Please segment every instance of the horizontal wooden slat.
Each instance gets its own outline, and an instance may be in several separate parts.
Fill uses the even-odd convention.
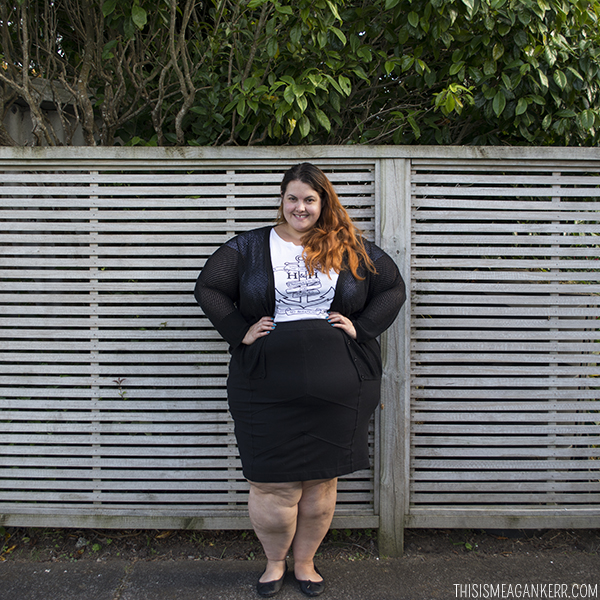
[[[500,302],[496,302],[501,306],[484,307],[470,306],[467,310],[461,306],[429,306],[419,305],[416,301],[413,311],[413,315],[421,315],[432,316],[444,315],[462,317],[486,316],[499,318],[521,316],[532,316],[548,318],[590,317],[596,319],[599,315],[599,310],[598,306],[587,307],[583,308],[576,306],[569,305],[565,307],[542,305],[542,307],[514,306],[508,307],[502,306]]]
[[[467,368],[470,376],[484,375],[495,376],[502,375],[513,376],[517,375],[528,376],[532,376],[532,370],[531,365],[519,365],[515,366],[495,365],[489,365],[483,366],[470,364]],[[565,376],[578,377],[584,375],[594,376],[598,374],[598,368],[595,366],[591,367],[583,366],[574,366],[570,367],[553,365],[547,366],[537,365],[535,371],[538,376],[548,375],[549,376]],[[416,366],[411,369],[412,373],[417,376],[430,375],[452,375],[456,373],[456,366],[426,365],[428,366]]]
[[[554,282],[543,282],[544,287],[540,289],[540,283],[524,283],[520,281],[514,281],[508,286],[504,283],[480,283],[458,281],[450,283],[442,281],[417,281],[412,282],[412,289],[418,291],[435,292],[433,291],[445,292],[450,291],[454,292],[461,291],[465,293],[478,293],[483,292],[493,294],[497,293],[504,294],[509,290],[514,292],[518,297],[527,294],[576,294],[583,302],[588,296],[592,296],[591,303],[596,302],[595,295],[600,293],[600,286],[594,280],[578,284]]]
[[[600,257],[600,251],[596,255],[589,256],[587,260],[576,260],[572,259],[558,260],[536,259],[531,260],[519,259],[514,260],[503,257],[497,259],[477,258],[468,259],[460,258],[413,258],[412,265],[415,268],[422,268],[426,269],[435,268],[469,269],[477,269],[481,268],[492,269],[496,268],[509,270],[510,269],[530,269],[534,270],[539,269],[584,269],[589,270],[598,268],[598,263],[592,262]]]
[[[573,212],[594,210],[594,200],[580,202],[569,197],[561,198],[559,203],[552,198],[542,198],[532,201],[522,197],[514,198],[501,197],[494,199],[489,199],[482,197],[474,199],[458,199],[424,195],[414,197],[412,202],[413,210],[420,212],[422,208],[437,209],[448,211],[453,210],[482,210],[505,211],[517,211],[517,217],[521,212],[532,212],[545,214],[560,211],[566,214]],[[580,197],[585,199],[587,188],[580,187],[581,193]],[[560,197],[560,189],[556,195]]]
[[[102,469],[124,469],[136,470],[143,469],[205,469],[209,472],[214,469],[240,469],[240,464],[235,447],[230,448],[210,449],[206,447],[192,448],[185,448],[179,453],[172,450],[168,451],[159,458],[147,453],[128,455],[129,447],[126,443],[123,448],[108,447],[105,457],[97,446],[95,452],[83,450],[80,453],[69,447],[70,456],[65,456],[64,450],[60,454],[57,447],[42,448],[38,455],[31,453],[27,453],[27,447],[21,448],[21,452],[13,451],[9,456],[3,456],[1,466],[5,467],[34,468],[80,468],[99,469],[97,474],[100,478]],[[130,440],[130,445],[135,447],[134,440]],[[235,478],[235,473],[230,474]],[[53,474],[49,471],[49,477]]]
[[[466,449],[476,447],[485,447],[497,449],[506,446],[520,446],[531,447],[558,444],[562,446],[583,446],[600,445],[600,437],[591,435],[585,436],[575,436],[563,435],[557,436],[553,434],[546,436],[518,436],[514,435],[508,436],[480,435],[475,436],[463,435],[441,435],[431,436],[419,434],[415,434],[410,437],[416,455],[422,455],[423,450],[427,452],[431,447],[452,446],[459,446]],[[564,475],[567,480],[569,475]]]
[[[462,503],[466,504],[485,503],[503,503],[506,505],[513,504],[542,503],[565,504],[574,504],[579,503],[587,505],[600,503],[600,494],[583,492],[580,494],[571,494],[554,492],[550,492],[528,493],[487,493],[489,494],[468,492],[464,494],[452,494],[439,492],[433,495],[424,494],[424,493],[413,492],[412,497],[415,503],[422,504],[430,503],[437,504],[449,504]]]
[[[582,231],[576,230],[570,235],[561,235],[559,231],[551,234],[540,234],[525,227],[520,231],[514,230],[512,226],[508,227],[504,226],[504,230],[498,227],[498,232],[491,232],[479,234],[472,234],[456,233],[454,228],[446,227],[447,231],[440,233],[426,233],[420,232],[418,237],[413,240],[417,253],[428,254],[430,246],[442,246],[460,252],[461,248],[473,245],[484,248],[491,245],[519,247],[536,246],[542,248],[549,248],[553,246],[595,246],[597,242],[597,237],[593,235],[587,235]],[[482,251],[480,255],[486,255]]]
[[[96,206],[95,200],[99,200],[101,196],[131,197],[135,198],[144,197],[163,197],[166,208],[175,196],[193,197],[192,200],[199,201],[196,197],[209,196],[207,197],[234,195],[238,198],[237,206],[241,205],[239,199],[264,199],[267,195],[273,198],[272,204],[277,205],[281,193],[279,185],[281,174],[271,178],[271,183],[266,182],[262,185],[247,185],[241,183],[234,186],[220,185],[214,185],[215,180],[218,180],[218,175],[213,175],[212,180],[208,179],[206,185],[197,185],[191,179],[187,185],[176,184],[173,180],[168,187],[168,197],[165,193],[165,186],[163,180],[152,178],[155,185],[143,185],[139,183],[130,183],[126,185],[62,185],[58,183],[50,186],[28,185],[3,185],[0,189],[1,196],[26,196],[30,197],[51,195],[59,197],[80,196],[85,193],[92,196],[85,205],[91,208]],[[372,175],[363,185],[341,185],[340,190],[341,194],[364,193],[373,193]],[[137,204],[143,204],[144,201],[136,200]],[[274,185],[273,180],[278,181]],[[150,178],[148,174],[146,181]]]
[[[445,412],[429,411],[421,413],[417,411],[413,412],[412,419],[416,421],[425,420],[429,423],[459,421],[465,424],[473,422],[486,422],[487,424],[516,422],[520,424],[525,423],[571,422],[576,421],[580,423],[587,422],[595,423],[598,419],[598,413],[574,412],[552,412],[552,407],[546,412],[525,412],[491,411],[483,412],[461,411]]]
[[[226,378],[206,378],[196,384],[202,384],[202,387],[187,388],[178,388],[175,392],[166,386],[162,389],[137,389],[129,386],[125,387],[127,400],[139,398],[149,399],[190,398],[226,398]],[[0,389],[0,395],[5,398],[9,397],[22,398],[104,398],[109,397],[113,399],[119,397],[119,391],[114,382],[103,389],[95,388],[88,389],[63,387],[59,389],[55,388],[29,388],[17,387],[13,388],[5,387]]]
[[[64,183],[73,184],[78,183],[85,187],[102,184],[111,186],[125,184],[149,184],[149,176],[148,172],[138,173],[130,173],[116,172],[102,173],[93,169],[93,164],[89,163],[92,170],[83,173],[54,171],[30,173],[25,172],[15,173],[3,173],[3,183],[33,184]],[[269,181],[278,186],[282,178],[283,171],[288,167],[282,167],[256,172],[245,170],[229,170],[221,168],[220,173],[211,168],[209,173],[204,173],[198,168],[203,166],[197,159],[194,166],[198,170],[194,173],[180,172],[173,174],[152,170],[152,176],[151,181],[156,185],[163,186],[167,184],[180,185],[184,183],[208,184],[213,185],[218,180],[222,185],[241,183],[264,183]],[[334,183],[339,182],[343,183],[361,181],[373,181],[373,172],[369,168],[356,173],[349,169],[337,172],[328,170],[328,178]],[[114,162],[117,169],[125,164],[130,165],[131,160],[118,160]],[[148,171],[148,164],[140,168],[144,171]],[[187,170],[176,164],[175,169]]]
[[[561,221],[570,222],[574,221],[581,222],[588,221],[597,222],[597,212],[594,212],[594,204],[590,203],[586,208],[590,210],[576,210],[563,211],[554,206],[554,210],[548,210],[541,212],[534,210],[522,210],[517,212],[513,210],[500,210],[500,206],[493,210],[470,210],[466,209],[458,210],[441,209],[437,210],[428,210],[421,208],[413,210],[413,217],[417,222],[432,219],[437,221],[442,220],[446,223],[450,224],[455,221],[468,222],[474,221],[481,222],[489,221],[493,222],[506,221],[506,229],[511,227],[510,222],[521,222],[529,220],[536,223],[547,221],[555,223]],[[0,217],[4,214],[0,211]],[[15,218],[9,216],[5,218]]]
[[[474,196],[503,197],[554,197],[568,198],[573,197],[585,197],[596,198],[600,197],[600,188],[596,187],[577,188],[563,187],[555,190],[550,187],[536,187],[532,186],[522,187],[513,186],[499,187],[488,186],[484,187],[468,186],[446,186],[424,185],[413,185],[413,194],[416,196],[422,195],[431,196],[453,197],[457,196],[470,197]]]
[[[194,433],[229,433],[233,431],[233,424],[220,419],[198,423],[186,421],[182,423],[162,423],[150,422],[147,416],[135,418],[135,422],[113,422],[122,420],[115,414],[110,421],[104,422],[99,419],[93,422],[71,422],[64,420],[57,422],[48,421],[35,424],[36,432],[63,433],[107,433],[111,434],[122,433],[128,434],[141,433],[166,433],[170,434],[179,433],[189,434]],[[0,422],[0,432],[5,433],[30,431],[32,427],[30,422],[17,422],[10,423]]]
[[[573,186],[580,190],[585,185],[597,186],[597,176],[583,176],[555,175],[551,174],[545,175],[518,175],[512,174],[506,175],[493,173],[494,169],[490,169],[491,173],[479,174],[475,172],[457,174],[447,173],[440,174],[432,173],[415,173],[412,178],[413,183],[431,183],[455,184],[472,186],[476,184],[483,184],[487,186],[494,184],[503,184],[507,187],[537,185],[559,186],[564,185]],[[498,164],[493,165],[497,170]],[[472,165],[468,165],[469,171]]]
[[[123,348],[124,352],[99,351],[99,347],[105,348],[104,342],[100,339],[89,343],[83,342],[39,342],[19,342],[11,341],[12,353],[0,352],[0,363],[6,363],[5,367],[8,371],[9,367],[18,363],[35,363],[42,362],[48,365],[55,363],[65,363],[76,364],[93,362],[96,365],[117,365],[124,370],[127,363],[154,364],[167,364],[174,363],[179,366],[189,363],[194,365],[225,364],[229,361],[226,344],[218,341],[204,341],[200,339],[192,343],[184,342],[179,344],[157,342],[155,346],[142,353],[143,345],[137,344],[131,348]],[[100,374],[108,366],[99,366],[96,372]],[[92,361],[89,352],[94,352]]]
[[[155,409],[154,411],[149,408],[148,410],[141,410],[137,412],[126,411],[126,410],[110,412],[100,409],[96,410],[93,414],[89,411],[57,411],[53,413],[49,411],[33,411],[29,410],[19,411],[2,410],[2,417],[12,421],[39,421],[43,420],[47,423],[54,421],[66,422],[77,421],[77,428],[82,421],[91,421],[98,423],[120,421],[131,421],[137,423],[160,423],[167,429],[171,427],[170,422],[184,423],[194,426],[193,420],[201,418],[202,423],[222,422],[224,420],[229,420],[227,413],[189,411],[183,412],[167,411]],[[182,425],[173,425],[173,429],[178,429]]]
[[[37,433],[11,434],[10,438],[12,446],[6,447],[0,446],[0,454],[21,454],[18,444],[23,444],[40,446],[39,453],[54,453],[65,450],[64,446],[70,446],[79,445],[78,452],[101,456],[118,453],[121,449],[111,449],[110,446],[136,446],[127,448],[128,455],[153,455],[156,449],[145,446],[163,446],[161,452],[171,456],[172,451],[167,446],[194,446],[199,453],[202,446],[218,446],[220,452],[224,452],[222,444],[235,445],[235,439],[232,434],[205,434],[201,435],[163,434],[156,436],[148,433],[142,436],[132,436],[129,440],[122,435],[98,434],[94,433],[92,438],[89,434],[45,434]],[[214,448],[210,448],[205,451],[215,453]]]
[[[503,327],[498,324],[498,329],[491,329],[484,331],[485,322],[481,321],[470,325],[476,327],[480,326],[480,330],[466,330],[456,329],[427,329],[419,323],[415,326],[414,339],[440,339],[449,340],[462,339],[466,340],[475,339],[502,340],[561,340],[566,342],[574,340],[587,341],[595,341],[598,337],[598,330],[588,328],[585,323],[581,324],[582,329],[577,331],[555,328],[548,322],[545,328],[527,330],[525,325],[507,324]],[[423,325],[427,324],[424,319]],[[465,327],[470,324],[464,323]],[[590,326],[595,322],[591,321]]]
[[[122,367],[108,364],[101,368],[94,365],[69,365],[59,364],[57,365],[44,365],[44,372],[48,375],[60,374],[66,377],[73,377],[79,375],[87,375],[94,376],[93,385],[106,385],[106,380],[99,379],[98,375],[135,377],[138,384],[143,384],[144,380],[141,376],[151,376],[158,381],[163,377],[170,376],[188,376],[186,385],[190,385],[190,376],[201,376],[227,374],[227,365],[205,365],[201,366],[191,365],[184,367],[173,365],[163,365],[159,367],[155,365]],[[39,371],[39,365],[4,366],[0,363],[0,381],[0,385],[10,385],[10,378],[1,375],[5,373],[11,373],[15,378],[15,384],[35,384],[40,382],[34,377],[23,377],[27,375],[36,375]],[[82,385],[91,383],[89,379],[79,379]],[[71,385],[78,385],[74,382],[63,382]]]
[[[493,401],[484,403],[480,402],[465,402],[463,403],[451,402],[414,401],[411,406],[414,411],[450,411],[469,412],[487,410],[497,413],[512,412],[523,413],[537,411],[594,411],[598,410],[598,404],[594,401],[562,402],[541,402],[537,401],[525,402],[506,402],[500,403]]]
[[[415,279],[444,280],[490,281],[491,280],[503,282],[506,287],[511,282],[559,282],[564,281],[568,282],[579,281],[589,282],[593,284],[597,284],[597,277],[594,273],[574,271],[564,268],[559,272],[545,272],[541,270],[522,270],[504,271],[499,269],[492,271],[481,271],[470,269],[451,271],[427,270],[416,270],[412,272]],[[588,293],[593,293],[592,288]],[[540,292],[548,290],[537,290]],[[139,278],[143,278],[140,274]]]
[[[429,351],[452,352],[469,351],[502,353],[507,352],[537,352],[549,354],[548,361],[559,358],[562,353],[578,352],[585,363],[590,353],[598,353],[600,349],[600,342],[566,342],[557,340],[544,342],[527,342],[520,340],[514,340],[505,342],[487,341],[461,342],[451,341],[413,341],[411,347],[416,352]]]
[[[449,387],[438,389],[415,388],[412,392],[413,398],[428,398],[456,400],[471,399],[480,399],[487,400],[491,398],[512,400],[519,399],[589,399],[598,400],[598,391],[594,389],[588,389],[582,386],[582,382],[571,381],[571,385],[565,389],[560,389],[555,384],[549,383],[547,389],[541,384],[535,384],[530,388],[522,384],[528,381],[524,379],[520,386],[514,385],[512,389],[507,385],[508,389],[499,389],[490,382],[490,387],[486,387],[484,381],[474,381],[473,385],[478,387],[453,388]],[[466,387],[466,382],[462,382]]]
[[[492,456],[497,459],[505,458],[509,459],[520,458],[524,459],[549,458],[583,458],[596,459],[600,458],[600,449],[580,448],[542,448],[530,447],[520,448],[515,446],[514,448],[498,448],[493,447],[475,448],[471,447],[467,449],[454,448],[424,449],[415,447],[413,457],[426,457],[463,458],[467,457],[471,459],[484,458],[488,458]]]
[[[177,340],[202,338],[203,340],[210,339],[219,339],[219,335],[213,330],[194,331],[180,329],[176,331],[161,329],[148,330],[142,327],[138,330],[130,328],[126,329],[70,329],[66,327],[57,330],[54,326],[47,329],[28,329],[0,330],[0,338],[9,339],[37,338],[41,339],[48,338],[94,338],[98,340],[105,338],[111,340],[120,339],[129,339],[133,342],[138,342],[142,339],[155,341],[164,340],[171,342]],[[97,322],[89,321],[88,327],[100,327]],[[195,349],[191,345],[189,350]],[[135,346],[129,346],[133,350]]]
[[[549,492],[596,492],[600,491],[600,482],[595,482],[543,482],[533,483],[517,482],[512,486],[510,492],[507,491],[505,482],[501,483],[482,482],[472,483],[444,483],[440,482],[430,483],[420,482],[412,485],[411,490],[418,492],[435,492],[433,491],[462,493],[473,492],[485,492],[506,493],[509,500],[513,493],[530,492],[548,493]],[[589,502],[588,498],[585,502]]]
[[[415,433],[423,433],[454,434],[461,433],[471,435],[477,435],[479,434],[488,435],[492,433],[506,435],[514,434],[518,435],[537,434],[543,435],[556,434],[569,434],[596,435],[600,434],[600,425],[582,425],[578,424],[566,425],[552,425],[544,423],[537,425],[524,425],[513,423],[504,425],[494,424],[486,425],[466,424],[443,424],[429,423],[425,424],[415,423],[411,427],[411,431]],[[549,417],[547,421],[553,421]]]
[[[559,310],[558,307],[570,306],[579,307],[593,307],[597,310],[600,305],[600,296],[588,295],[577,296],[561,295],[524,295],[516,294],[512,295],[486,294],[446,294],[441,292],[437,294],[415,294],[413,314],[425,313],[425,306],[429,307],[433,304],[443,304],[445,310],[460,310],[450,305],[468,304],[472,307],[491,304],[497,307],[513,307],[527,309],[534,307],[551,306],[550,310]]]
[[[468,233],[498,233],[505,234],[511,232],[529,235],[536,234],[554,234],[573,235],[577,236],[581,233],[600,233],[600,225],[596,224],[541,223],[537,221],[528,223],[468,222],[464,221],[447,223],[431,222],[423,222],[415,219],[412,226],[415,233],[426,232],[451,232],[455,234],[463,232]],[[487,243],[491,242],[489,237]],[[600,187],[597,192],[600,194]]]
[[[418,458],[413,461],[414,468],[425,471],[446,470],[453,472],[462,471],[478,474],[480,470],[494,473],[499,477],[508,477],[512,471],[522,473],[529,470],[539,471],[544,473],[565,470],[584,470],[589,476],[596,477],[599,472],[598,461],[585,459],[533,460],[528,459],[520,460],[495,460],[493,456],[485,459],[459,459],[453,460],[426,458]]]
[[[574,354],[562,353],[551,356],[547,354],[541,354],[521,353],[517,351],[513,353],[501,353],[499,352],[489,353],[481,351],[477,352],[444,352],[442,348],[439,352],[420,353],[416,352],[412,355],[412,361],[416,363],[440,363],[451,362],[456,363],[460,362],[469,364],[469,368],[475,363],[518,363],[525,364],[532,363],[552,364],[552,360],[557,364],[573,363],[576,364],[596,364],[599,357],[595,354]],[[580,349],[584,351],[583,344]]]

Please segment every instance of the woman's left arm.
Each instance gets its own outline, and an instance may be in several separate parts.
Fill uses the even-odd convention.
[[[359,342],[365,342],[378,336],[390,327],[397,316],[406,298],[405,284],[395,263],[389,255],[381,251],[381,255],[374,262],[377,272],[376,274],[369,274],[369,288],[367,301],[358,317],[352,320],[353,327],[356,333],[355,339]]]

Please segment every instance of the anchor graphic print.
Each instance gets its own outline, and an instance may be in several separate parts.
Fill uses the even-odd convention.
[[[273,268],[275,280],[275,294],[276,304],[275,321],[323,318],[327,318],[327,314],[335,293],[335,285],[337,281],[337,274],[333,271],[331,279],[317,270],[311,275],[305,265],[302,255],[298,253],[299,248],[282,240],[274,240],[276,248],[272,248]]]

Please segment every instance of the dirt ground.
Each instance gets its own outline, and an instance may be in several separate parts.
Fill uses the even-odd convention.
[[[145,530],[104,530],[0,527],[0,561],[69,562],[79,561],[142,560],[149,561],[172,560],[265,560],[259,541],[251,531],[167,531]],[[498,555],[508,556],[546,553],[600,555],[600,530],[552,530],[540,531],[518,530],[464,530],[416,529],[405,531],[405,556],[409,557],[444,554],[462,555],[464,559]],[[316,556],[330,560],[352,561],[378,558],[377,534],[376,530],[331,530]]]

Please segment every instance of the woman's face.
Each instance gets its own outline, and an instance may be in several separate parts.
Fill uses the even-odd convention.
[[[321,196],[309,185],[299,180],[293,180],[288,185],[282,197],[282,210],[283,216],[288,225],[297,233],[302,235],[314,227],[318,220],[321,213]]]

